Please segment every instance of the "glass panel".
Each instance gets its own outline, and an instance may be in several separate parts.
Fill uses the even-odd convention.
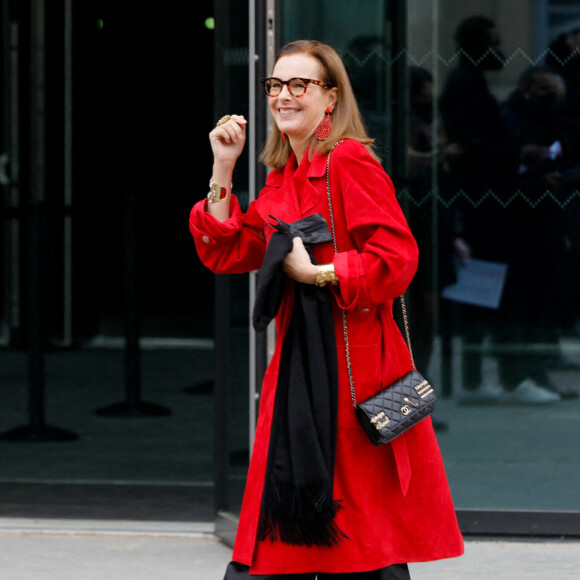
[[[580,7],[574,2],[497,3],[489,1],[413,0],[395,5],[400,12],[406,4],[406,32],[393,25],[395,3],[381,2],[312,2],[282,1],[283,25],[282,43],[304,37],[329,42],[343,56],[371,134],[379,141],[385,167],[395,179],[398,195],[421,249],[420,269],[409,291],[411,325],[416,362],[440,389],[440,401],[434,419],[457,508],[568,510],[577,508],[573,485],[580,469],[572,443],[576,437],[580,364],[580,316],[578,303],[580,199],[577,165],[580,161],[578,98],[578,34]],[[460,35],[464,48],[457,47],[456,32],[461,21],[482,13],[493,23],[475,19]],[[524,77],[530,67],[547,65],[555,69]],[[489,302],[487,306],[464,303],[466,299]],[[490,271],[488,262],[501,264]]]
[[[392,87],[389,72],[389,63],[392,59],[392,41],[391,24],[388,12],[389,3],[384,0],[368,0],[355,6],[347,0],[329,1],[312,3],[307,0],[288,0],[282,3],[282,44],[301,38],[313,38],[329,44],[340,54],[346,65],[362,112],[371,134],[377,141],[378,149],[385,162],[389,162],[387,151],[390,144],[390,128],[391,119],[389,103]],[[303,18],[306,12],[310,15],[308,19]]]
[[[2,213],[2,300],[12,308],[16,299],[23,301],[22,318],[13,329],[14,317],[7,317],[9,348],[0,349],[1,437],[13,439],[2,443],[0,453],[3,514],[12,516],[81,517],[213,521],[213,383],[214,277],[198,260],[186,225],[190,206],[206,194],[212,161],[206,136],[215,121],[212,95],[214,31],[208,27],[214,8],[210,0],[192,3],[170,2],[155,8],[104,0],[73,2],[72,44],[72,103],[63,97],[63,20],[64,2],[45,2],[45,67],[40,78],[46,78],[47,159],[30,158],[30,85],[23,83],[18,100],[7,89],[16,87],[8,65],[17,67],[15,79],[31,79],[30,57],[15,62],[6,19],[2,19],[2,117],[20,128],[21,180],[15,205],[23,210]],[[30,256],[37,256],[40,245],[29,243],[27,224],[30,168],[47,161],[47,195],[46,228],[40,233],[47,260],[41,264],[45,283],[37,288],[44,301],[43,360],[30,356],[28,289]],[[62,216],[72,219],[72,305],[73,333],[72,348],[62,348],[63,277]],[[247,324],[247,281],[233,282],[231,314],[236,338]],[[32,35],[29,5],[11,16],[18,19],[20,48],[29,55]],[[247,377],[247,338],[229,362],[228,353],[220,353],[234,376]],[[74,111],[72,159],[64,160],[63,111],[66,105]],[[247,67],[232,49],[228,68],[243,80],[229,91],[247,95]],[[233,412],[247,441],[247,379],[235,386],[245,399]],[[62,207],[62,171],[72,161],[72,207]],[[57,436],[42,421],[78,436],[75,441],[41,440],[40,434]],[[140,331],[140,352],[125,350],[126,326]],[[3,153],[14,138],[14,127],[5,123],[0,131]],[[2,186],[2,206],[12,205],[11,191]],[[248,32],[242,28],[231,38],[243,46]],[[248,190],[242,171],[237,176],[239,191]],[[3,12],[16,3],[2,2]],[[9,115],[17,103],[21,114]],[[16,223],[20,228],[20,235],[11,235]],[[156,411],[169,409],[170,415],[156,415]]]
[[[408,152],[405,182],[397,184],[421,248],[421,267],[412,288],[415,344],[430,336],[420,364],[444,392],[435,416],[440,426],[439,436],[457,508],[568,510],[578,508],[574,482],[580,467],[573,443],[577,436],[578,387],[580,375],[580,337],[578,296],[580,211],[579,188],[580,138],[578,33],[580,7],[574,2],[505,3],[413,0],[408,3]],[[422,337],[418,330],[425,320],[433,321],[438,332],[426,330]],[[486,262],[503,264],[504,268],[491,271]],[[447,298],[439,298],[445,288]]]

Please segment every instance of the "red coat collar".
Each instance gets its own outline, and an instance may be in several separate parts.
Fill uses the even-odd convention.
[[[293,152],[283,170],[274,170],[269,173],[266,180],[266,186],[281,187],[283,183],[285,175],[290,172],[294,173],[297,168],[296,158]],[[307,174],[308,179],[317,178],[325,176],[326,170],[326,166],[327,154],[322,155],[315,153],[314,157],[311,161],[307,161],[308,150],[303,161],[304,162],[309,163]]]
[[[272,194],[277,197],[278,204],[276,217],[289,222],[295,221],[310,214],[321,202],[321,190],[311,181],[325,176],[327,155],[315,154],[313,160],[308,160],[308,150],[301,162],[297,166],[296,157],[292,154],[283,170],[274,170],[266,178],[266,189],[272,188],[279,191]],[[270,195],[266,194],[271,200]]]

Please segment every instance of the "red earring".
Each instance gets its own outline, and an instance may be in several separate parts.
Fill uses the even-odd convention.
[[[285,133],[281,132],[280,135],[281,133],[281,138],[284,144],[285,142],[286,144],[287,138],[287,137]]]
[[[332,123],[330,117],[330,115],[333,111],[332,107],[327,107],[325,111],[326,115],[322,122],[318,126],[315,132],[315,136],[317,140],[322,141],[326,140],[330,135],[333,129]]]

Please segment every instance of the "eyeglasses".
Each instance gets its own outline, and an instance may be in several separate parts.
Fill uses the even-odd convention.
[[[320,80],[301,78],[297,77],[284,81],[274,77],[268,77],[261,80],[267,95],[271,97],[277,97],[282,91],[283,85],[287,85],[290,95],[296,97],[300,97],[304,95],[310,82],[323,88],[330,88],[333,86]]]

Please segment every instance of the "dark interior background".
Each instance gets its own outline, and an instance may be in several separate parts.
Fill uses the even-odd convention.
[[[74,4],[73,76],[74,82],[74,178],[76,283],[86,334],[122,334],[122,308],[123,250],[127,205],[133,202],[136,214],[137,288],[143,334],[151,336],[212,336],[213,276],[199,263],[188,228],[187,220],[190,207],[206,193],[211,164],[207,135],[213,125],[213,32],[203,24],[212,14],[212,1],[191,2],[167,1],[161,6],[147,3],[90,0]]]

